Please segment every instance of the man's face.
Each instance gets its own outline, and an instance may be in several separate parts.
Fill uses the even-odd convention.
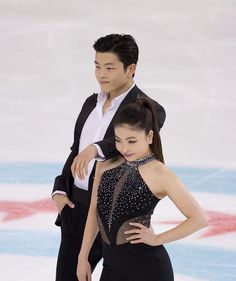
[[[116,94],[121,94],[123,90],[125,90],[131,86],[133,80],[132,76],[135,70],[135,64],[131,64],[125,71],[124,69],[124,65],[119,59],[117,55],[111,52],[107,52],[103,53],[99,52],[96,52],[95,59],[95,72],[96,78],[100,86],[101,91],[104,93],[108,93],[118,95]]]

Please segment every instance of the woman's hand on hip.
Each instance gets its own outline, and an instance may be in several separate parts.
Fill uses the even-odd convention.
[[[144,243],[151,246],[155,246],[159,245],[157,241],[157,236],[154,232],[152,227],[149,227],[149,228],[139,223],[130,222],[129,224],[134,227],[133,229],[123,232],[127,235],[128,235],[126,239],[132,244],[143,243]]]

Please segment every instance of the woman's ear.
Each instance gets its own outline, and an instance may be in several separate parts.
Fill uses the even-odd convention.
[[[148,143],[151,144],[152,144],[153,140],[153,130],[150,130],[147,137],[148,137]]]

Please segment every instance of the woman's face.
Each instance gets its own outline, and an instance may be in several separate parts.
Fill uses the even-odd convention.
[[[152,142],[153,137],[153,133],[152,129],[147,135],[144,130],[141,130],[133,127],[127,124],[124,124],[116,126],[115,129],[116,149],[122,154],[127,161],[132,161],[144,158],[152,153],[150,146]]]

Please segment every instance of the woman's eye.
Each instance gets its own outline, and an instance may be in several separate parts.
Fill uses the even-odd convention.
[[[115,139],[115,142],[121,142],[119,140]]]
[[[136,143],[138,141],[129,141],[130,144]]]

